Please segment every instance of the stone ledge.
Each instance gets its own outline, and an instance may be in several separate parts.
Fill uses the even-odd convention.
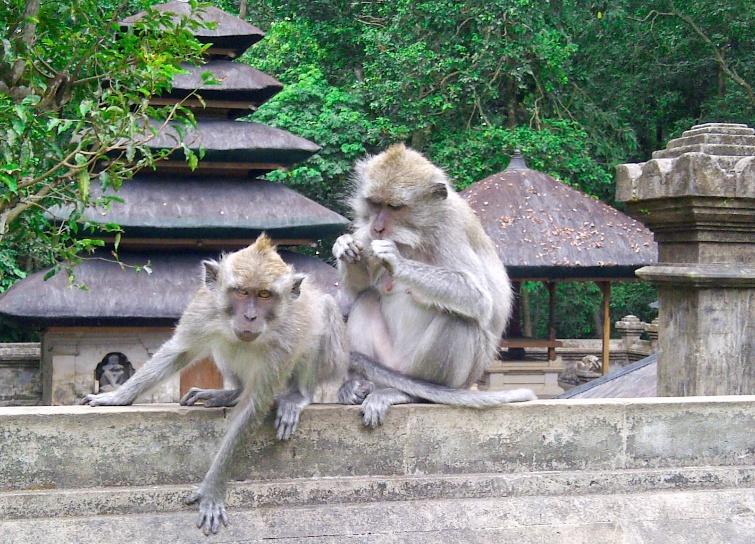
[[[261,430],[246,437],[231,474],[234,480],[267,480],[332,477],[440,475],[495,473],[500,474],[554,471],[603,471],[675,467],[742,466],[755,465],[755,396],[594,400],[553,400],[511,405],[483,411],[435,405],[410,405],[394,407],[384,427],[372,431],[361,427],[358,407],[319,405],[305,409],[297,435],[287,443],[276,442],[269,419]],[[226,409],[183,408],[176,405],[148,405],[128,407],[96,408],[77,406],[0,408],[0,490],[73,489],[92,487],[171,485],[194,484],[202,479],[227,424]]]

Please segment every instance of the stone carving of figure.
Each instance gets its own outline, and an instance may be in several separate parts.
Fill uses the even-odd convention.
[[[95,370],[95,380],[99,385],[98,392],[108,392],[116,389],[125,382],[133,375],[135,371],[131,363],[123,353],[117,352],[111,352],[106,354],[97,366]]]

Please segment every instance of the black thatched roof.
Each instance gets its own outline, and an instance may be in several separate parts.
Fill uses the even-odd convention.
[[[214,47],[233,50],[236,55],[243,53],[246,49],[263,38],[265,34],[260,29],[239,18],[212,6],[203,7],[193,13],[190,4],[180,1],[175,1],[162,4],[154,5],[152,8],[163,13],[172,13],[179,17],[190,17],[195,20],[213,24],[214,28],[204,28],[196,30],[194,34],[200,42],[213,44]],[[142,19],[145,15],[144,11],[124,19],[121,24],[127,27]]]
[[[129,237],[152,238],[253,239],[263,230],[276,239],[316,239],[342,232],[348,223],[347,219],[283,185],[266,181],[226,178],[185,178],[165,175],[158,177],[137,177],[125,183],[118,192],[107,192],[123,199],[123,203],[114,202],[110,210],[91,208],[85,212],[84,219],[96,223],[116,223],[123,227],[125,234],[124,243]],[[101,189],[93,188],[93,196],[102,195]],[[52,212],[59,217],[64,214]]]
[[[137,272],[129,268],[122,269],[118,264],[102,260],[86,260],[75,268],[76,280],[86,286],[86,290],[68,285],[66,275],[62,272],[47,281],[42,280],[46,271],[34,273],[16,284],[0,297],[0,314],[22,322],[39,326],[66,325],[172,325],[178,319],[200,282],[201,259],[217,258],[217,253],[151,253],[125,253],[120,256],[123,262],[135,265],[143,265],[149,262],[152,273]],[[316,258],[281,250],[284,260],[300,271],[308,274],[315,284],[333,294],[336,288],[337,274],[334,268]]]
[[[205,156],[200,162],[200,170],[203,166],[212,167],[211,162],[254,163],[273,163],[287,166],[305,160],[320,150],[319,146],[310,141],[283,130],[252,122],[224,120],[200,120],[195,127],[185,130],[183,141],[191,149],[199,152],[200,148],[204,149]],[[154,149],[173,149],[181,139],[172,122],[155,136],[147,141],[146,145]],[[184,152],[178,151],[175,156],[182,157]],[[153,127],[157,128],[162,125],[154,121]]]
[[[657,261],[657,249],[651,232],[640,223],[608,205],[560,182],[545,174],[528,168],[521,157],[515,156],[506,170],[477,182],[461,193],[477,213],[486,231],[496,245],[500,257],[513,278],[609,278],[634,277],[634,269]]]
[[[195,65],[183,64],[182,68],[188,73],[175,76],[172,83],[172,90],[168,96],[182,98],[197,90],[203,99],[246,102],[258,106],[267,101],[282,89],[283,85],[274,78],[250,66],[241,63],[224,60],[212,60],[200,66]],[[204,83],[201,75],[206,72],[211,72],[218,82],[212,84]]]

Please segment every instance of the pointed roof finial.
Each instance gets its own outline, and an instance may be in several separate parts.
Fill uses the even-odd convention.
[[[529,169],[521,153],[520,149],[514,149],[514,155],[513,155],[509,164],[505,170],[514,170]]]

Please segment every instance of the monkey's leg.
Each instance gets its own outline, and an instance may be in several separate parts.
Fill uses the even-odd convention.
[[[418,400],[413,397],[408,395],[397,389],[391,388],[378,389],[368,394],[361,406],[361,411],[363,415],[363,421],[364,425],[374,428],[382,424],[391,405],[415,402]]]
[[[300,391],[292,389],[292,390],[277,397],[277,408],[276,417],[274,425],[277,431],[277,438],[280,440],[289,440],[297,428],[302,410],[311,403],[311,399],[303,395]]]
[[[238,398],[242,391],[242,388],[234,389],[204,389],[193,387],[179,400],[180,405],[187,406],[192,406],[199,402],[203,403],[204,407],[230,407],[235,406],[238,402]]]
[[[187,499],[186,504],[199,503],[199,516],[197,520],[197,525],[207,536],[210,532],[217,533],[221,523],[228,525],[227,513],[225,509],[226,473],[230,459],[240,440],[243,431],[248,424],[257,418],[257,408],[254,398],[249,393],[240,397],[238,411],[233,418],[209,469],[197,491]]]

